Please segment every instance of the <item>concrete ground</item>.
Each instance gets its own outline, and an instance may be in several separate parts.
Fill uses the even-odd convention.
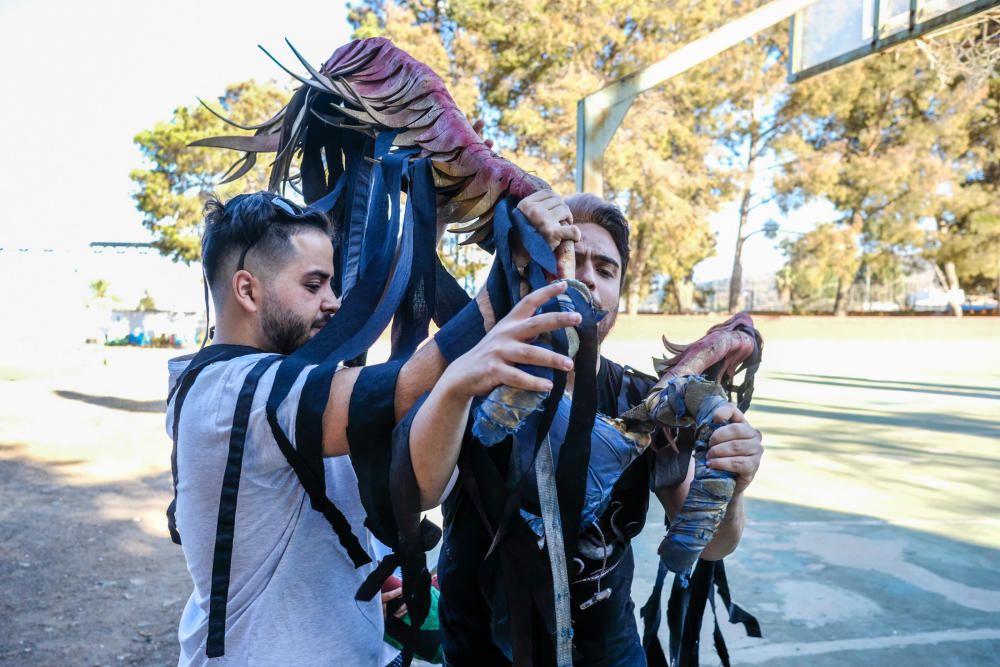
[[[748,491],[750,520],[742,546],[726,561],[735,600],[760,618],[763,639],[742,638],[740,628],[722,621],[734,664],[793,665],[977,665],[1000,664],[1000,496],[996,492],[1000,461],[1000,365],[998,319],[883,318],[757,318],[767,342],[750,421],[763,431],[767,450],[761,472]],[[162,432],[166,351],[71,347],[22,340],[16,345],[0,345],[0,580],[6,593],[0,601],[0,665],[164,665],[176,662],[176,624],[190,587],[181,552],[167,540],[163,511],[169,498],[169,442]],[[714,320],[703,318],[622,317],[604,352],[613,359],[647,370],[661,331],[682,342],[699,336]],[[638,542],[634,598],[641,604],[649,594],[661,529],[654,512]],[[702,648],[703,665],[717,665],[707,635]]]
[[[748,491],[749,522],[742,545],[726,562],[733,598],[762,622],[763,639],[745,638],[741,627],[721,622],[734,664],[837,666],[846,664],[927,666],[1000,664],[1000,497],[997,480],[1000,464],[1000,321],[975,322],[976,337],[954,339],[934,320],[869,320],[855,323],[853,340],[836,331],[843,324],[829,319],[831,330],[815,329],[806,340],[776,322],[758,321],[766,339],[765,361],[748,419],[763,432],[766,452],[759,475]],[[655,571],[655,551],[664,530],[651,518],[636,545],[638,575],[632,593],[639,606],[648,597]],[[646,363],[635,341],[611,343],[605,353],[641,367]],[[708,618],[702,643],[703,664],[716,665]]]

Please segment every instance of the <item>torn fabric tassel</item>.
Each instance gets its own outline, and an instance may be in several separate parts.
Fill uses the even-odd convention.
[[[735,489],[735,474],[714,470],[707,466],[708,441],[713,431],[724,424],[713,422],[712,416],[716,409],[727,402],[726,394],[718,383],[699,376],[686,376],[678,378],[671,378],[664,390],[648,398],[646,403],[649,414],[656,422],[668,427],[695,426],[696,438],[693,454],[695,461],[695,473],[681,512],[671,524],[658,552],[669,570],[685,576],[690,573],[702,552],[714,536],[724,516]]]
[[[548,397],[548,392],[537,392],[512,388],[504,384],[495,388],[480,404],[476,410],[473,425],[473,435],[487,447],[495,445],[507,437],[517,432],[531,414],[542,409],[544,400]],[[579,339],[575,329],[568,327],[565,331],[568,341],[567,355],[574,359],[579,345]],[[582,283],[571,279],[565,281],[582,296],[588,305],[593,309],[593,298],[588,288]],[[571,297],[566,292],[557,297],[561,312],[573,312],[575,308]],[[539,338],[539,343],[551,349],[549,335]]]

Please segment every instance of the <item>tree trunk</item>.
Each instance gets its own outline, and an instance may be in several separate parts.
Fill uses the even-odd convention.
[[[738,239],[735,254],[729,289],[728,309],[730,314],[734,314],[744,309],[744,301],[742,293],[742,266],[741,261],[742,239]]]
[[[835,316],[842,317],[847,316],[848,312],[848,293],[850,282],[845,286],[846,281],[842,278],[838,278],[836,295],[834,309]]]
[[[742,264],[741,260],[742,250],[745,239],[742,234],[750,213],[750,203],[752,196],[752,161],[748,165],[748,177],[745,183],[740,205],[733,266],[730,284],[728,306],[731,315],[744,310],[745,306],[742,291]],[[753,147],[751,142],[751,153]]]
[[[947,288],[949,291],[949,308],[952,315],[959,318],[963,316],[962,307],[962,303],[954,296],[960,288],[956,267],[954,262],[949,261],[945,265],[945,273],[948,280]]]
[[[750,190],[746,188],[741,205],[737,233],[737,238],[729,290],[728,309],[731,315],[743,310],[745,306],[742,291],[742,264],[741,260],[742,250],[745,239],[742,235],[742,231],[749,213],[748,205],[750,196]]]
[[[640,252],[637,255],[630,264],[628,269],[629,273],[626,288],[626,310],[629,315],[636,315],[642,300],[642,288],[645,277],[645,258],[640,256]]]
[[[673,294],[677,308],[677,312],[681,314],[687,314],[692,312],[694,300],[694,283],[689,279],[676,279],[672,277],[669,284],[669,288]]]
[[[997,263],[996,293],[997,305],[997,315],[1000,315],[1000,258],[998,258]]]

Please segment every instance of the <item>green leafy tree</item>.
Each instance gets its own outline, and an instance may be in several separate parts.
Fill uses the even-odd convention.
[[[548,181],[558,192],[569,193],[574,188],[576,103],[583,96],[658,59],[748,9],[745,2],[713,0],[698,3],[628,2],[537,3],[526,0],[387,0],[361,0],[353,5],[350,15],[358,37],[384,35],[441,73],[462,110],[487,122],[487,132],[506,156]],[[718,84],[725,66],[709,63],[640,97],[631,110],[605,159],[606,196],[620,204],[631,221],[633,255],[625,290],[629,310],[635,312],[656,274],[669,275],[678,309],[691,307],[690,279],[694,265],[711,254],[715,242],[705,220],[727,193],[726,179],[709,157],[714,145],[711,114],[724,93]]]
[[[104,279],[96,279],[90,283],[91,290],[95,299],[103,299],[109,296],[110,283]]]
[[[794,241],[784,241],[782,245],[789,258],[788,266],[778,274],[782,288],[789,290],[793,308],[800,313],[818,310],[832,295],[834,313],[845,314],[847,310],[845,285],[850,285],[860,266],[860,252],[851,228],[825,223]]]
[[[201,138],[242,132],[228,125],[201,105],[177,107],[170,119],[141,132],[134,139],[148,164],[145,168],[134,170],[130,175],[137,188],[133,197],[143,217],[143,223],[155,236],[155,243],[162,253],[176,260],[191,262],[200,258],[200,241],[203,205],[209,195],[215,193],[225,199],[239,193],[267,188],[266,164],[259,164],[243,177],[233,183],[221,184],[225,174],[241,154],[237,152],[206,148],[188,148],[189,143]],[[249,125],[273,116],[288,100],[291,91],[274,83],[259,84],[252,80],[228,86],[214,108],[236,122]]]
[[[864,271],[877,279],[889,279],[920,258],[931,261],[945,289],[959,288],[957,261],[968,257],[971,272],[976,262],[966,250],[990,235],[990,204],[976,175],[984,170],[983,159],[993,159],[988,147],[995,123],[983,101],[988,97],[984,88],[971,89],[958,80],[943,83],[924,55],[914,45],[907,45],[830,72],[794,88],[792,107],[800,114],[790,121],[797,131],[784,135],[779,145],[788,158],[778,184],[786,209],[811,198],[825,198],[838,210],[838,223],[859,237]],[[978,154],[969,147],[972,127],[979,129],[985,150]],[[842,281],[837,290],[843,295],[851,284]],[[846,299],[838,297],[838,313],[846,307]],[[953,313],[961,315],[960,304],[953,304]],[[969,123],[978,116],[980,123]]]
[[[936,216],[934,229],[925,252],[927,258],[943,269],[943,281],[951,288],[960,286],[970,292],[980,293],[993,291],[1000,302],[1000,71],[996,70],[980,90],[964,91],[976,103],[970,110],[962,129],[967,142],[959,158],[951,163],[955,173],[949,185],[954,195]]]
[[[155,301],[148,291],[144,291],[143,295],[140,299],[135,310],[144,311],[156,311],[156,306]]]

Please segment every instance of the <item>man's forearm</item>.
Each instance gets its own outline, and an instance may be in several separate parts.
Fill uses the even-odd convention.
[[[472,398],[443,378],[433,389],[414,418],[410,433],[410,459],[420,491],[422,509],[428,509],[440,504],[444,492],[457,464],[471,404]]]
[[[737,493],[732,498],[727,507],[726,513],[713,538],[705,548],[701,556],[702,559],[711,561],[720,560],[732,553],[738,545],[741,539],[745,523],[745,509],[742,493]]]
[[[421,347],[403,366],[398,377],[394,404],[397,423],[402,418],[422,395],[432,389],[449,364],[432,338],[428,343]],[[495,316],[487,292],[484,287],[476,296],[475,301],[482,317],[485,331],[490,331],[495,324]]]
[[[397,380],[394,402],[396,422],[399,422],[422,395],[431,391],[444,372],[447,367],[447,362],[438,349],[436,344],[432,339],[413,354],[400,370]]]

